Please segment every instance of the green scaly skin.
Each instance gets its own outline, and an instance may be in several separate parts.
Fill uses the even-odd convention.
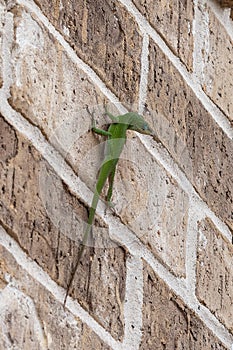
[[[126,134],[127,130],[133,130],[143,134],[150,135],[155,137],[155,134],[140,114],[131,112],[121,115],[115,117],[110,113],[106,111],[106,113],[112,121],[107,131],[98,129],[94,126],[91,130],[96,133],[107,136],[106,149],[106,154],[100,169],[90,210],[86,229],[84,233],[83,238],[77,258],[75,266],[72,273],[68,284],[64,301],[64,307],[66,302],[72,283],[86,244],[89,236],[94,219],[97,206],[101,192],[107,180],[109,180],[109,187],[107,195],[107,202],[110,203],[112,193],[114,177],[117,163],[119,159],[126,141]]]

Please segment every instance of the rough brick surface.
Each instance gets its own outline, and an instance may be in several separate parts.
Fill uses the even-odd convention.
[[[72,45],[80,57],[92,67],[103,79],[107,86],[115,92],[122,101],[130,105],[137,102],[139,88],[140,72],[140,59],[142,39],[138,27],[133,18],[117,1],[109,0],[102,0],[97,2],[91,1],[70,0],[63,3],[63,8],[58,8],[57,2],[44,1],[36,1],[44,13]]]
[[[29,350],[34,349],[38,350],[59,349],[78,349],[82,350],[91,349],[96,349],[111,350],[88,326],[81,322],[79,318],[74,318],[70,313],[64,310],[62,305],[39,283],[17,264],[15,259],[4,247],[0,245],[0,281],[2,281],[0,289],[1,296],[0,301],[0,328],[1,332],[0,341],[0,349],[20,349]]]
[[[204,326],[203,322],[178,298],[162,280],[158,278],[151,268],[145,265],[144,270],[144,291],[143,314],[143,336],[140,349],[147,350],[161,349],[172,350],[176,349],[181,350],[185,349],[194,350],[201,349],[226,350],[222,343],[218,341],[210,330]]]
[[[2,51],[3,45],[2,47],[3,41],[3,33],[5,18],[5,5],[3,0],[1,0],[0,3],[0,88],[1,88],[3,83],[2,70]]]
[[[132,0],[140,11],[150,23],[160,34],[175,54],[179,56],[186,65],[188,69],[192,70],[193,42],[193,37],[192,33],[194,10],[192,1],[174,1],[170,2],[162,0],[157,1],[149,0]]]
[[[103,114],[103,98],[97,87],[95,88],[88,78],[68,56],[55,39],[48,32],[40,22],[22,7],[17,6],[12,9],[14,16],[14,41],[12,44],[12,61],[13,79],[11,87],[11,95],[9,102],[13,108],[19,112],[33,124],[40,127],[44,134],[72,165],[74,169],[78,172],[78,165],[81,159],[87,151],[90,144],[90,140],[87,133],[91,126],[91,118],[86,109],[88,105],[90,111],[95,110],[95,116]]]
[[[233,145],[231,140],[227,137],[219,126],[214,121],[211,116],[204,108],[193,92],[187,85],[181,76],[165,55],[161,53],[158,47],[151,40],[150,47],[150,64],[148,90],[147,106],[152,116],[154,124],[154,128],[157,129],[157,125],[162,125],[162,131],[158,130],[162,138],[165,133],[168,140],[167,146],[173,156],[184,170],[189,178],[200,194],[214,212],[218,215],[231,227],[233,222],[232,203],[233,200],[232,196],[233,180],[231,175],[232,171],[233,157]],[[185,143],[185,149],[186,156],[183,157],[183,147],[179,147]]]
[[[203,89],[207,94],[220,108],[228,117],[233,122],[233,106],[232,102],[233,80],[233,42],[222,25],[209,8],[208,14],[209,18],[209,46],[208,59],[206,62],[204,69],[204,76]]]
[[[232,7],[233,9],[233,1],[231,0],[219,0],[221,6],[224,7]]]
[[[203,108],[202,99],[208,104],[212,100],[232,122],[232,43],[228,29],[216,19],[230,14],[214,4],[203,4],[199,1],[132,0],[129,10],[119,0],[39,0],[24,2],[0,0],[0,89],[5,78],[5,89],[1,89],[0,120],[0,225],[19,245],[0,246],[0,349],[109,349],[104,340],[106,335],[117,340],[112,350],[131,343],[132,337],[136,348],[170,350],[226,350],[220,339],[227,345],[233,343],[232,302],[233,289],[231,267],[233,248],[208,218],[198,223],[198,235],[191,233],[197,224],[195,213],[190,217],[197,203],[190,184],[218,217],[220,227],[225,231],[223,221],[233,230],[232,168],[233,160],[233,144],[216,121],[217,117]],[[90,131],[93,114],[97,127],[102,128],[110,119],[102,114],[108,88],[130,109],[137,110],[140,86],[141,104],[145,102],[145,118],[157,133],[173,159],[168,158],[163,146],[139,140],[131,130],[127,135],[127,142],[117,168],[113,192],[114,211],[102,216],[96,215],[89,240],[69,293],[88,312],[74,318],[55,298],[58,286],[66,287],[76,260],[79,244],[86,226],[88,208],[85,204],[89,193],[84,184],[93,190],[104,153],[104,139]],[[132,237],[132,255],[138,253],[137,236],[145,261],[143,282],[140,262],[135,259],[126,262],[126,250],[110,239],[105,217],[111,224],[111,230],[120,222],[128,228],[127,238],[121,237],[128,248],[128,237]],[[193,41],[204,57],[203,63],[194,55],[197,64],[201,66],[199,87],[193,72]],[[152,26],[170,50],[164,55],[152,38],[155,33]],[[73,169],[78,177],[75,183],[77,192],[69,188],[70,178],[63,180]],[[149,36],[149,66],[148,83],[145,77],[147,70],[146,48],[141,43]],[[137,11],[131,16],[136,6],[144,18],[143,34],[136,23],[143,20]],[[192,289],[196,277],[196,293],[184,293],[184,284]],[[169,285],[164,282],[149,266],[156,266]],[[34,260],[33,269],[24,261],[23,254]],[[145,74],[141,75],[141,52],[145,60]],[[194,92],[186,82],[186,72],[193,81]],[[97,321],[103,328],[98,337],[94,332]],[[6,245],[9,238],[2,232],[1,243]],[[53,35],[48,21],[61,33]],[[118,106],[109,104],[108,108],[114,115]],[[35,271],[36,263],[44,270],[36,276]],[[192,25],[201,18],[202,26]],[[174,280],[177,292],[183,299],[174,294]],[[204,219],[207,207],[202,203]],[[86,62],[90,69],[80,69]],[[195,304],[196,313],[188,308]],[[146,147],[157,147],[151,153]],[[89,327],[85,324],[86,316],[90,322]],[[182,170],[192,184],[187,183]],[[63,46],[63,38],[70,44]],[[41,146],[46,157],[40,155]],[[177,182],[170,174],[177,174]],[[202,88],[206,95],[197,93]],[[126,283],[134,278],[137,283]]]
[[[123,222],[128,226],[153,253],[164,264],[176,275],[185,276],[185,248],[189,200],[188,196],[169,175],[149,154],[136,138],[131,138],[128,133],[128,139],[117,168],[113,197],[113,202],[116,203],[115,209]]]
[[[198,299],[212,311],[220,320],[223,323],[233,332],[233,310],[232,306],[233,284],[232,259],[233,255],[233,246],[226,240],[209,219],[206,219],[200,223],[198,228],[199,232],[198,246],[197,275],[197,293]]]
[[[13,83],[11,87],[11,97],[9,101],[12,107],[21,113],[34,124],[39,126],[50,141],[59,149],[82,179],[89,187],[93,189],[101,162],[98,151],[101,155],[101,147],[93,147],[98,140],[87,133],[91,120],[84,105],[84,101],[90,110],[94,110],[96,118],[98,114],[99,104],[103,103],[103,98],[97,88],[95,89],[86,76],[67,56],[56,41],[47,31],[42,24],[21,7],[13,8],[14,18],[15,41],[13,45],[13,55],[14,59],[13,72]],[[128,163],[120,162],[116,176],[113,201],[118,203],[117,209],[122,221],[130,226],[134,231],[152,250],[176,275],[184,276],[185,272],[184,258],[185,254],[185,239],[188,205],[186,196],[169,177],[136,141],[128,143],[128,147],[122,156]],[[146,216],[149,220],[141,222],[142,216]],[[25,31],[30,27],[30,31],[25,39]],[[156,184],[151,190],[150,183]],[[38,99],[38,91],[40,91],[40,99]],[[172,249],[175,243],[177,249]]]
[[[0,123],[0,139],[2,143],[0,165],[0,187],[1,191],[0,202],[0,222],[6,229],[19,243],[22,248],[56,281],[65,287],[70,275],[72,263],[77,255],[77,240],[81,241],[86,217],[86,211],[82,204],[72,195],[51,168],[30,143],[26,140],[1,118]],[[94,315],[116,338],[121,338],[123,331],[122,303],[124,299],[125,277],[125,258],[123,248],[113,248],[114,244],[108,242],[105,229],[101,223],[95,227],[95,240],[94,245],[101,247],[107,245],[105,252],[101,249],[87,248],[74,281],[72,295],[78,298],[79,302]],[[106,243],[102,239],[103,231],[106,237]],[[114,294],[118,292],[118,299]]]

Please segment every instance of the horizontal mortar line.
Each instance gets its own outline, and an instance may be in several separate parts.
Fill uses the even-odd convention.
[[[71,167],[66,164],[64,167],[64,159],[56,149],[52,145],[48,143],[38,127],[34,126],[11,107],[6,100],[3,92],[1,90],[0,95],[2,103],[0,106],[2,113],[12,125],[30,140],[35,147],[45,158],[64,182],[68,184],[69,188],[79,197],[88,199],[89,204],[91,201],[91,192],[75,173]],[[203,207],[203,216],[208,209],[208,216],[209,214],[218,228],[221,221],[220,230],[231,243],[231,234],[227,226],[210,210],[206,204],[200,197],[189,181],[186,176],[170,156],[169,154],[164,161],[165,154],[162,155],[150,144],[148,144],[148,137],[141,135],[137,135],[147,150],[178,183],[181,188],[190,196],[195,196]],[[100,207],[103,214],[104,206]]]
[[[28,257],[15,240],[7,234],[5,230],[0,225],[0,244],[6,248],[14,257],[19,265],[24,269],[37,281],[57,299],[62,304],[64,300],[64,289],[56,284],[50,277],[38,264]],[[122,343],[117,342],[113,337],[88,314],[79,304],[70,297],[67,298],[66,308],[74,315],[79,318],[85,323],[104,341],[115,350],[123,350]],[[215,316],[210,325],[206,324],[206,317],[209,316],[209,310],[203,307],[203,316],[198,307],[201,305],[192,305],[194,310],[199,316],[203,318],[204,323],[211,331],[214,328],[216,335],[220,340],[228,346],[233,342],[232,336],[224,329],[222,324],[217,324],[217,330],[216,328]],[[156,270],[153,262],[151,265],[154,270]]]
[[[8,121],[26,137],[45,158],[64,182],[69,186],[70,190],[81,198],[86,198],[87,204],[91,203],[92,195],[91,191],[87,187],[75,173],[73,169],[66,163],[60,154],[45,138],[38,127],[34,126],[11,107],[7,102],[3,91],[0,91],[0,98],[2,102],[0,106],[0,109]],[[148,137],[138,133],[138,137],[147,150],[177,182],[182,189],[190,196],[188,197],[194,196],[203,208],[203,215],[210,215],[216,225],[229,241],[231,242],[231,234],[229,229],[226,224],[219,219],[216,214],[212,212],[201,198],[187,178],[185,174],[181,170],[168,153],[161,155],[158,151],[152,144],[152,142],[148,143]],[[103,217],[104,207],[101,203],[97,212]],[[219,223],[221,223],[220,229],[219,227]]]
[[[138,237],[135,237],[133,233],[121,223],[115,221],[115,219],[110,217],[108,223],[109,224],[110,236],[113,240],[117,241],[128,249],[130,254],[133,256],[144,259],[152,268],[156,273],[168,286],[175,294],[179,296],[188,307],[195,312],[209,329],[215,332],[217,337],[224,343],[228,345],[233,343],[233,337],[220,321],[206,308],[199,302],[187,283],[188,281],[182,278],[178,278],[171,273],[161,262],[156,259],[152,252],[147,249],[139,239]],[[124,237],[124,241],[122,241],[122,237]]]
[[[147,34],[152,38],[162,51],[169,59],[184,79],[187,84],[192,90],[197,97],[202,103],[205,108],[211,115],[217,124],[219,125],[229,138],[233,139],[233,129],[231,126],[230,122],[223,112],[217,106],[203,91],[198,81],[196,80],[194,75],[189,73],[186,68],[184,64],[182,64],[180,60],[171,50],[165,42],[160,35],[148,22],[143,16],[133,3],[129,0],[119,0],[135,18],[143,33]]]
[[[50,31],[56,38],[59,42],[67,51],[72,59],[87,75],[91,77],[92,81],[96,84],[105,95],[107,97],[111,100],[112,103],[116,104],[119,111],[123,113],[128,112],[121,104],[118,98],[108,89],[106,87],[102,80],[98,76],[92,69],[79,58],[75,52],[65,40],[61,35],[41,12],[38,6],[28,0],[17,0],[19,4],[22,4],[27,7],[38,16],[38,17],[42,22]],[[169,51],[175,58],[176,62],[178,59],[177,58],[164,43],[157,33],[153,30],[159,38],[162,43]],[[226,234],[227,239],[231,240],[231,235],[229,231],[228,227],[225,226]],[[183,189],[183,184],[184,178],[180,182],[174,174],[173,176],[176,180]],[[192,188],[196,194],[196,192],[193,188],[192,184],[189,184],[190,188],[189,190],[184,189],[188,194]],[[164,161],[159,160],[160,164],[167,170],[167,169],[164,165]],[[142,18],[142,16],[136,8],[137,13],[138,12]],[[138,136],[143,139],[142,135]],[[153,152],[149,152],[153,155],[154,156]],[[201,201],[203,200],[199,197]]]
[[[182,280],[177,279],[173,275],[168,273],[164,266],[159,263],[154,257],[151,252],[145,252],[144,258],[148,263],[151,267],[158,275],[169,287],[175,294],[179,296],[190,309],[195,312],[195,313],[212,332],[228,347],[233,343],[233,336],[223,324],[212,314],[210,310],[201,304],[198,300],[195,295],[192,294],[192,291],[189,291],[186,285],[181,286]]]
[[[85,68],[87,68],[87,74],[91,73],[88,71],[92,71],[90,67],[83,63],[77,56],[74,51],[69,45],[63,38],[59,33],[57,33],[60,39],[61,37],[62,41],[63,43],[64,41],[65,46],[67,46],[68,51],[70,51],[74,59],[74,60],[78,61],[77,60],[83,64],[84,64]],[[120,103],[119,101],[113,93],[111,93],[111,95],[113,98],[113,103],[117,104],[117,106],[122,106],[122,109],[124,109],[124,112],[127,111]],[[40,15],[42,16],[46,23],[47,22],[48,26],[51,26],[53,32],[55,32],[51,34],[56,34],[56,29],[52,26],[50,24],[47,20],[47,18],[42,15],[41,14],[39,10],[38,10]],[[187,190],[185,187],[184,189],[188,194],[191,190],[192,192],[192,184],[187,184],[187,180],[186,183]],[[182,177],[180,182],[178,177],[177,179],[177,176],[175,177],[181,187],[183,188],[184,179]],[[105,94],[107,90],[108,92],[108,89],[106,89],[104,84],[103,84],[102,80],[99,79],[97,75],[96,76],[97,80],[104,86],[104,92]],[[26,0],[18,0],[19,3],[28,3],[28,1]],[[160,158],[159,160],[160,162],[163,166],[164,167],[163,161],[162,163]],[[31,141],[34,142],[33,138],[30,138]],[[174,163],[174,159],[170,160]],[[153,155],[154,156],[153,152],[149,152]],[[142,135],[140,135],[141,139],[142,141]],[[32,7],[32,11],[34,8],[35,7]],[[173,175],[175,172],[176,171],[173,171]],[[4,97],[1,99],[4,100]],[[11,113],[10,109],[9,112],[10,113]],[[166,166],[165,169],[167,170]],[[7,100],[7,95],[6,98]]]
[[[63,304],[64,301],[65,289],[57,285],[45,271],[34,261],[29,257],[25,253],[14,239],[8,235],[4,229],[0,224],[0,244],[6,248],[10,254],[12,254],[17,263],[24,269],[37,281],[47,290],[54,296],[56,300]],[[83,309],[78,302],[73,300],[72,298],[68,296],[66,304],[66,309],[68,309],[74,316],[79,318],[88,326],[105,342],[111,347],[115,350],[122,350],[122,344],[114,339],[94,318],[90,316],[88,312]]]
[[[39,151],[42,156],[51,166],[59,176],[69,187],[72,192],[76,195],[81,198],[87,198],[87,202],[91,202],[92,194],[91,192],[75,173],[73,169],[67,164],[62,156],[45,138],[40,129],[36,126],[34,126],[19,113],[12,108],[5,99],[4,94],[0,90],[0,112],[9,123],[19,132],[30,141],[37,151]]]
[[[154,256],[139,240],[134,239],[134,245],[137,245],[132,253],[138,257],[142,257],[152,268],[157,274],[168,286],[175,294],[179,296],[188,307],[196,313],[207,327],[211,330],[215,332],[217,337],[224,343],[228,345],[233,342],[233,337],[230,333],[218,319],[206,308],[201,304],[193,294],[192,290],[190,290],[186,284],[184,279],[180,279],[176,277],[165,268]],[[127,235],[127,233],[123,231],[123,235]]]
[[[126,113],[127,111],[125,107],[120,103],[120,101],[110,89],[108,89],[104,83],[93,69],[88,65],[77,55],[75,51],[59,32],[55,28],[42,13],[39,8],[36,4],[29,0],[16,0],[19,4],[24,6],[36,15],[41,22],[42,22],[47,29],[61,45],[65,51],[71,59],[83,72],[87,74],[92,81],[100,90],[112,103],[116,105],[120,112],[121,113]]]
[[[49,144],[47,142],[38,128],[33,126],[18,113],[12,109],[10,105],[6,102],[1,104],[0,108],[2,115],[8,114],[7,121],[17,129],[21,133],[31,141],[34,146],[48,162],[60,177],[78,197],[87,198],[90,204],[92,195],[90,190],[86,186],[76,175],[70,166],[66,164],[61,167],[62,162],[64,163],[62,156]],[[103,204],[101,207],[101,212],[98,208],[97,213],[103,217],[107,218],[106,223],[110,225],[110,230],[120,228],[121,233],[118,240],[121,244],[127,246],[133,255],[140,256],[144,258],[167,284],[183,299],[185,303],[190,304],[187,298],[187,290],[181,280],[177,280],[165,267],[158,262],[155,258],[135,236],[130,230],[120,223],[114,218],[104,215]],[[132,250],[130,247],[125,241],[122,241],[122,237],[127,238],[127,234],[131,236],[130,241],[138,242],[138,248]],[[73,301],[70,301],[71,305],[70,309],[76,308],[77,304]],[[2,97],[0,92],[0,100],[3,101]]]
[[[85,202],[89,205],[91,202],[93,194],[92,192],[85,184],[75,173],[71,166],[66,163],[63,158],[60,154],[52,145],[48,143],[38,127],[32,125],[29,121],[22,117],[20,113],[16,112],[6,101],[1,90],[0,92],[0,99],[2,102],[0,108],[1,113],[10,124],[14,126],[16,130],[17,130],[28,139],[55,171],[59,176],[67,185],[70,189],[72,193],[81,198],[85,199]],[[105,205],[100,201],[97,208],[97,212],[104,220],[105,216],[107,218],[106,223],[108,223],[109,219],[108,215],[105,215]],[[133,232],[127,228],[127,232]],[[123,229],[125,227],[121,224]]]
[[[164,161],[160,159],[161,160],[159,160],[163,167],[171,173],[173,177],[177,180],[180,186],[188,193],[191,191],[192,191],[192,185],[191,185],[186,188],[184,188],[183,183],[185,183],[184,179],[181,180],[174,175],[174,171],[171,170],[173,169],[168,169],[164,163]],[[111,93],[111,94],[114,98],[115,101],[118,101],[114,94]],[[156,157],[157,161],[158,160],[158,156],[157,156],[151,152],[152,155]],[[232,236],[230,234],[229,236],[229,231],[227,235],[228,239]],[[77,57],[77,56],[75,53],[74,56],[75,60]],[[70,47],[67,43],[68,47],[69,49]],[[100,79],[97,76],[98,80]],[[88,65],[87,68],[88,69],[89,69]],[[72,48],[71,51],[73,52]],[[174,170],[174,165],[173,168]],[[142,137],[141,135],[140,137]]]
[[[75,181],[73,177],[73,170],[68,169],[64,171],[64,167],[61,169],[59,168],[61,163],[62,158],[56,150],[53,150],[53,147],[50,145],[45,145],[46,141],[43,142],[41,139],[44,139],[43,135],[40,135],[40,131],[35,127],[31,126],[31,124],[27,121],[22,118],[21,117],[22,121],[17,119],[14,115],[13,110],[11,116],[12,120],[8,120],[12,125],[12,121],[16,123],[17,127],[21,133],[26,134],[27,138],[31,140],[35,147],[40,151],[42,155],[61,177],[65,183],[66,183],[72,188],[73,192],[80,196],[88,197],[90,198],[89,203],[91,200],[91,194],[89,190],[86,191],[82,189],[85,185],[78,181],[77,177],[78,176],[74,175]],[[121,224],[120,233],[121,231],[120,239],[122,244],[127,246],[126,242],[122,242],[122,236],[127,237],[124,232],[123,236],[122,234],[123,230],[130,231]],[[140,242],[140,247],[139,251],[141,251],[143,246]],[[24,126],[20,125],[23,120]],[[38,131],[37,132],[35,137],[35,133],[34,130]],[[113,223],[112,228],[116,227]],[[19,114],[15,112],[15,116]],[[10,111],[12,109],[9,105]],[[81,186],[81,193],[80,193],[80,186]],[[99,215],[99,210],[97,210],[97,211]],[[108,219],[106,223],[109,223]],[[174,282],[172,284],[174,287]],[[89,193],[89,196],[86,195]],[[35,143],[35,139],[37,139]],[[140,255],[139,253],[136,255]]]
[[[172,167],[167,166],[168,162],[166,163],[159,153],[155,151],[154,147],[153,146],[153,151],[149,150],[149,151],[152,155],[164,168],[166,170],[173,176],[181,187],[182,188],[189,194],[193,192],[193,189],[192,184],[189,183],[184,175],[181,171],[179,176],[177,176],[176,172],[177,171],[172,169],[176,169],[177,165],[172,158],[171,160],[173,163]],[[208,215],[211,215],[212,220],[229,241],[231,242],[231,234],[227,226],[223,223],[222,222],[220,226],[220,220],[216,217],[214,213],[210,211],[208,207],[207,206],[204,208],[208,208]],[[34,136],[30,137],[29,138],[33,143],[34,141]],[[87,198],[89,197],[89,193],[85,192],[86,199]],[[138,134],[139,138],[143,138],[143,136]],[[141,141],[144,145],[145,147],[145,141]],[[62,177],[64,181],[65,180],[62,176],[60,173],[61,179]],[[204,203],[202,199],[200,199],[202,203],[206,204]],[[38,150],[38,145],[36,147]],[[74,192],[76,191],[74,188]],[[79,196],[83,197],[82,195]],[[4,100],[4,98],[1,99]],[[11,113],[11,111],[8,112]],[[30,130],[29,133],[30,135]],[[62,164],[62,159],[61,162]],[[183,185],[186,184],[185,186]],[[72,185],[71,188],[72,190]],[[203,213],[205,212],[204,210]],[[218,227],[221,226],[220,228]]]
[[[139,25],[142,29],[142,33],[147,34],[152,37],[152,38],[160,48],[169,58],[198,98],[203,104],[207,110],[212,116],[215,121],[222,129],[228,137],[233,139],[233,130],[230,125],[229,121],[219,108],[208,98],[200,88],[198,83],[194,82],[190,74],[182,64],[177,56],[175,56],[160,36],[148,23],[134,5],[126,0],[120,0],[120,1],[136,19]],[[119,111],[124,114],[127,110],[121,105],[119,99],[110,91],[92,68],[82,61],[64,38],[55,28],[42,13],[37,5],[29,0],[17,0],[18,3],[24,6],[34,13],[35,13],[38,18],[45,26],[63,47],[74,63],[81,68],[98,87],[112,103],[119,104]]]
[[[13,110],[11,106],[6,102],[1,104],[0,108],[2,115],[8,115],[7,121],[12,125],[29,140],[30,140],[33,145],[41,154],[56,172],[65,183],[66,183],[73,193],[79,197],[84,198],[86,202],[91,203],[92,193],[80,179],[76,175],[71,167],[67,164],[64,165],[64,161],[61,155],[50,144],[48,144],[44,137],[38,128],[32,125],[26,120],[17,112]],[[125,240],[130,233],[130,241],[136,240],[134,234],[127,228],[122,224],[117,223],[117,220],[111,216],[104,215],[105,208],[104,204],[100,201],[97,210],[97,214],[101,216],[107,224],[110,224],[110,230],[115,231],[120,231],[121,233],[118,242],[127,247],[128,245]],[[0,101],[6,101],[2,97],[0,91]],[[135,255],[133,251],[129,248],[134,256]],[[124,241],[121,240],[124,236]],[[142,244],[140,241],[140,247]]]
[[[173,179],[175,179],[180,187],[189,195],[189,199],[195,204],[197,201],[196,209],[199,213],[200,218],[202,217],[203,219],[207,216],[211,218],[217,228],[220,230],[230,243],[232,242],[232,235],[227,225],[208,207],[207,203],[203,200],[195,189],[192,184],[188,179],[186,175],[180,168],[178,164],[171,158],[169,154],[165,154],[165,149],[162,155],[151,143],[155,141],[149,141],[147,137],[143,135],[139,134],[138,137],[140,139],[144,146],[157,162],[159,162],[164,169],[171,175]]]
[[[170,160],[164,162],[163,158],[156,150],[155,153],[151,150],[148,151],[160,162],[164,169],[165,169],[175,178],[182,189],[188,194],[193,193],[193,197],[196,195],[199,202],[203,203],[205,209],[204,211],[202,205],[201,211],[197,210],[202,214],[201,218],[204,219],[208,215],[212,220],[215,224],[219,230],[224,232],[224,236],[228,239],[231,244],[232,240],[232,236],[231,233],[226,224],[221,225],[221,223],[217,216],[211,212],[207,205],[196,192],[189,180],[187,178],[185,174],[183,179],[182,177],[183,173],[181,169],[181,174],[177,177],[173,170],[176,169],[177,164],[176,162],[174,167],[174,161],[172,158],[172,167],[167,166]],[[148,46],[149,42],[148,37],[148,33],[145,33],[143,39],[143,43],[141,59],[142,63],[143,71],[142,78],[140,82],[140,86],[139,105],[142,111],[143,109],[143,104],[147,95],[146,88],[148,72]],[[139,134],[138,136],[145,147],[145,136]],[[177,170],[180,171],[180,169]]]
[[[217,1],[210,0],[209,3],[210,7],[214,14],[222,25],[231,39],[233,40],[233,22],[231,18],[230,17],[230,8],[224,8],[226,9],[221,8],[220,4],[218,3],[215,2]]]

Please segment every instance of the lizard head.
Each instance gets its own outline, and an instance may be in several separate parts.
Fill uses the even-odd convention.
[[[151,129],[149,125],[144,119],[141,115],[131,112],[133,113],[127,113],[130,114],[129,129],[132,130],[133,130],[142,134],[150,135],[152,136],[154,135],[154,131]]]

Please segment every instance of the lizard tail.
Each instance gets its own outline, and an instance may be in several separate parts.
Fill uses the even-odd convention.
[[[67,286],[66,292],[63,305],[65,308],[66,301],[72,284],[81,258],[86,245],[89,234],[90,234],[92,225],[90,225],[88,224],[80,246],[79,251],[75,265],[70,278],[69,282]]]
[[[81,258],[85,247],[87,243],[88,238],[91,231],[92,226],[98,201],[99,197],[99,194],[97,190],[96,189],[93,198],[92,203],[89,214],[87,225],[80,247],[76,262],[73,270],[67,287],[63,305],[65,308],[66,301],[72,284]]]

